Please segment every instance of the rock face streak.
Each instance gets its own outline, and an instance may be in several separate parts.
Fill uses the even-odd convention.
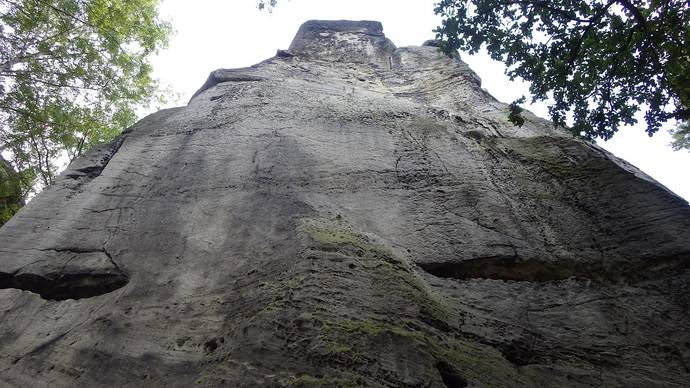
[[[379,22],[311,22],[303,24],[290,48],[250,68],[215,71],[187,106],[156,112],[126,131],[118,140],[75,161],[56,183],[38,196],[0,230],[0,387],[128,386],[388,386],[393,387],[534,386],[681,387],[690,382],[690,206],[632,166],[597,147],[575,139],[530,114],[522,129],[507,123],[508,108],[481,89],[478,77],[461,60],[444,57],[432,46],[396,48],[383,34]]]

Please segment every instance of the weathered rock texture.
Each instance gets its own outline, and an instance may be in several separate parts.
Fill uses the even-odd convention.
[[[478,77],[461,61],[443,56],[432,46],[397,48],[383,35],[379,22],[311,22],[303,24],[289,50],[249,68],[215,71],[187,106],[155,113],[126,131],[118,140],[74,162],[56,184],[44,191],[0,230],[0,378],[1,386],[31,387],[116,386],[387,386],[392,387],[535,386],[682,387],[690,382],[690,206],[632,166],[597,147],[575,139],[530,114],[522,129],[507,123],[508,108],[481,89]]]

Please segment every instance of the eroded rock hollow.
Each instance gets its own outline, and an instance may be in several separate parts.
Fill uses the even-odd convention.
[[[216,70],[187,106],[161,111],[142,120],[115,141],[73,162],[54,185],[42,192],[0,230],[0,385],[10,387],[141,386],[219,386],[558,387],[683,387],[690,381],[690,208],[687,203],[632,166],[596,146],[582,142],[528,113],[523,128],[509,124],[507,107],[482,90],[479,78],[458,58],[444,57],[433,44],[396,49],[377,22],[311,21],[303,24],[289,49],[250,68]]]

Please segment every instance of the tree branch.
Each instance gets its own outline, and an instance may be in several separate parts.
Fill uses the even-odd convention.
[[[572,12],[558,8],[552,7],[551,2],[545,1],[516,0],[511,1],[503,1],[498,4],[503,5],[518,5],[533,6],[553,12],[562,16],[569,20],[578,22],[582,23],[589,22],[589,19],[584,19],[578,18],[576,14]]]
[[[617,0],[610,0],[603,9],[600,10],[589,22],[577,41],[575,46],[571,50],[569,57],[569,62],[567,68],[569,69],[574,62],[580,51],[582,44],[589,33],[593,27],[601,21],[602,17],[606,14],[608,10]]]
[[[633,16],[641,27],[642,29],[646,31],[646,27],[647,23],[645,18],[642,14],[640,10],[628,0],[615,0],[620,4],[626,9],[631,12]]]

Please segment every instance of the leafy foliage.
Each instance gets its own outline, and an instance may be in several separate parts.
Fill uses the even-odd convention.
[[[647,132],[650,136],[669,120],[687,120],[690,116],[690,3],[686,0],[458,0],[440,0],[434,11],[443,17],[442,24],[436,31],[443,50],[449,53],[456,48],[474,54],[484,47],[493,59],[504,62],[508,66],[507,75],[512,79],[519,77],[529,82],[533,101],[553,99],[549,111],[554,124],[565,126],[567,115],[572,114],[572,131],[587,138],[611,138],[621,125],[635,124],[635,113],[644,109]]]
[[[171,29],[167,23],[159,20],[157,10],[158,0],[0,0],[0,150],[10,155],[14,170],[24,181],[28,177],[38,177],[41,186],[51,184],[58,170],[57,160],[67,157],[71,160],[93,145],[111,140],[136,119],[135,109],[159,95],[157,82],[151,77],[151,67],[147,59],[166,44]]]
[[[522,117],[521,113],[523,110],[519,105],[525,102],[526,98],[523,96],[510,104],[509,107],[510,112],[508,118],[510,122],[519,127],[523,125],[525,121],[524,117]]]
[[[0,226],[9,220],[24,204],[24,196],[31,186],[34,178],[30,171],[26,171],[22,174],[15,172],[9,163],[0,156]]]
[[[671,145],[674,150],[678,151],[682,149],[690,150],[690,122],[684,122],[675,129],[671,133],[673,140]]]
[[[259,10],[263,10],[266,9],[270,11],[276,6],[277,2],[277,0],[258,0],[257,2],[257,6]]]

